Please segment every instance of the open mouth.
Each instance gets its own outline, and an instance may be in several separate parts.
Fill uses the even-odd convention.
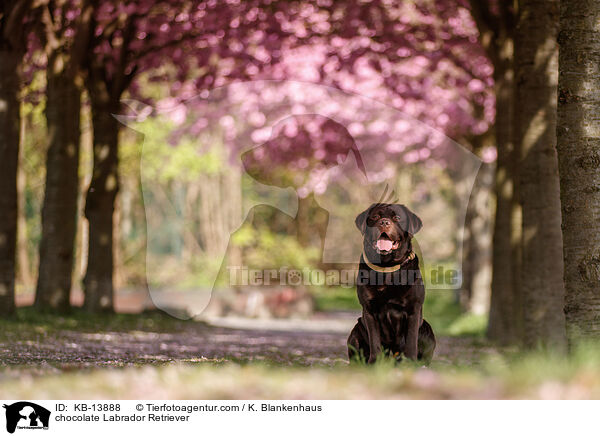
[[[384,231],[375,242],[373,245],[377,252],[381,254],[387,254],[399,247],[399,241],[392,241],[390,237]]]

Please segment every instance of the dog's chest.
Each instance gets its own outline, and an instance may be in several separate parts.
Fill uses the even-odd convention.
[[[374,285],[372,286],[367,286],[363,288],[365,302],[375,311],[383,310],[392,307],[398,310],[404,310],[410,307],[414,302],[411,296],[410,287],[404,286],[396,286]]]

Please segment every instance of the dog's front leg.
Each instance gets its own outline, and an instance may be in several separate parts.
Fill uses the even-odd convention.
[[[413,360],[417,360],[418,352],[418,335],[419,329],[421,322],[421,315],[420,310],[418,310],[408,316],[408,322],[406,340],[405,353],[404,353],[406,357]]]
[[[369,354],[367,363],[374,363],[378,354],[381,352],[381,341],[379,329],[375,317],[371,314],[366,311],[363,311],[363,320],[364,320],[368,335],[369,349]]]

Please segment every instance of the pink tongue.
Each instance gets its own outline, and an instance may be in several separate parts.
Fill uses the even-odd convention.
[[[393,244],[391,240],[383,239],[379,239],[377,242],[377,248],[381,251],[390,251],[392,247]]]

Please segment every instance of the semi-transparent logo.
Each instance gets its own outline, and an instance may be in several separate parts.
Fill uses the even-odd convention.
[[[381,102],[321,85],[290,81],[259,81],[229,85],[181,101],[167,98],[152,108],[136,101],[125,101],[128,111],[118,119],[144,135],[139,147],[140,177],[146,220],[146,276],[153,302],[159,308],[182,317],[181,311],[171,310],[174,303],[185,306],[188,316],[196,316],[217,303],[219,293],[237,292],[264,287],[276,289],[311,288],[316,292],[327,292],[338,287],[354,287],[357,282],[357,266],[365,244],[355,218],[375,202],[404,205],[421,218],[423,227],[412,239],[412,249],[419,258],[419,269],[428,289],[460,290],[462,283],[462,242],[468,201],[481,161],[472,153],[438,131]]]

